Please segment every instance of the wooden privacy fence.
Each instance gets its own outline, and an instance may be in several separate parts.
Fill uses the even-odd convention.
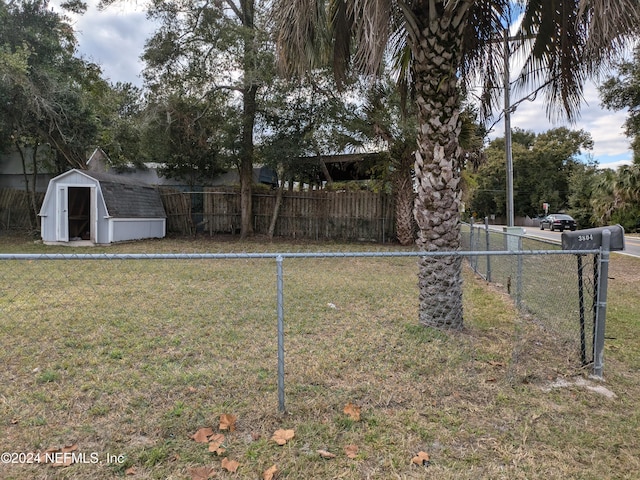
[[[321,240],[332,239],[386,242],[394,239],[395,231],[393,201],[390,195],[365,191],[320,191],[284,192],[278,213],[274,232],[275,236]],[[235,234],[240,232],[240,193],[230,188],[206,188],[199,192],[184,192],[163,188],[161,192],[167,215],[167,229],[175,233],[190,234],[196,231],[207,232],[211,235],[225,233]],[[253,230],[258,234],[267,234],[274,214],[277,192],[253,193]]]
[[[0,189],[0,230],[18,230],[40,228],[36,221],[35,225],[32,217],[36,214],[32,211],[30,194],[25,191],[10,189]],[[44,193],[38,191],[35,195],[35,201],[38,211],[42,204],[44,197]]]

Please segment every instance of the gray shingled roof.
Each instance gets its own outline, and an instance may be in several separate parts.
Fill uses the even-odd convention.
[[[88,170],[84,170],[83,173],[99,181],[108,213],[111,217],[118,218],[166,218],[166,215],[159,192],[152,186],[136,182],[132,180],[101,172]]]

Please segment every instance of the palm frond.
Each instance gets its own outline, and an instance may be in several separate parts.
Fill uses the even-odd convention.
[[[543,0],[536,0],[527,2],[519,33],[522,39],[534,38],[532,43],[525,39],[517,45],[520,49],[529,47],[529,51],[515,87],[525,90],[530,90],[541,84],[549,85],[544,90],[549,118],[564,114],[572,121],[577,114],[582,100],[583,87],[591,67],[584,57],[587,36],[583,25],[578,20],[577,0],[564,0],[551,2]]]
[[[331,42],[328,32],[328,25],[326,8],[324,0],[277,0],[274,4],[273,13],[277,31],[276,44],[278,55],[277,59],[279,69],[287,75],[303,76],[306,71],[322,64],[326,61],[327,50]]]
[[[338,87],[341,87],[346,78],[346,73],[350,66],[352,39],[353,17],[348,11],[346,2],[343,0],[334,0],[329,4],[330,14],[330,30],[332,34],[333,42],[332,66]]]
[[[489,117],[493,111],[500,110],[502,87],[504,83],[504,43],[503,39],[504,31],[509,22],[511,15],[511,3],[507,0],[484,0],[475,2],[469,13],[469,18],[463,40],[463,57],[460,74],[464,96],[478,84],[482,84],[482,90],[480,94],[480,116],[483,120]]]
[[[354,68],[368,75],[374,75],[378,73],[389,41],[392,30],[392,0],[350,0],[350,7],[351,15],[354,20],[354,42],[358,46],[354,60]]]
[[[619,55],[626,52],[629,38],[637,37],[640,29],[640,8],[638,0],[619,0],[615,1],[605,0],[579,0],[578,13],[579,22],[585,25],[585,29],[588,38],[585,47],[586,56],[594,62],[596,66],[602,65],[606,68],[610,63],[619,60]]]
[[[516,86],[524,91],[543,85],[547,104],[547,113],[550,118],[565,116],[571,121],[577,117],[583,98],[583,88],[587,79],[597,76],[603,68],[608,68],[624,51],[629,39],[638,34],[640,27],[640,2],[629,0],[611,2],[600,0],[532,0],[527,2],[519,33],[523,39],[534,37],[534,41],[529,46],[525,40],[518,45],[521,50],[529,49]]]

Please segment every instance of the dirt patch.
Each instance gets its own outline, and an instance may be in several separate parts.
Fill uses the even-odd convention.
[[[541,389],[547,393],[554,389],[578,387],[594,392],[611,399],[617,398],[616,394],[602,385],[600,384],[595,384],[581,377],[571,378],[572,379],[558,378],[553,382],[546,385]]]

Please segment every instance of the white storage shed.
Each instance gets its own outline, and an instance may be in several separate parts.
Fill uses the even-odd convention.
[[[159,192],[152,186],[98,171],[73,169],[50,180],[40,213],[41,221],[41,236],[45,243],[64,243],[76,240],[88,240],[95,244],[107,244],[115,242],[148,238],[163,238],[166,233],[166,215]]]

